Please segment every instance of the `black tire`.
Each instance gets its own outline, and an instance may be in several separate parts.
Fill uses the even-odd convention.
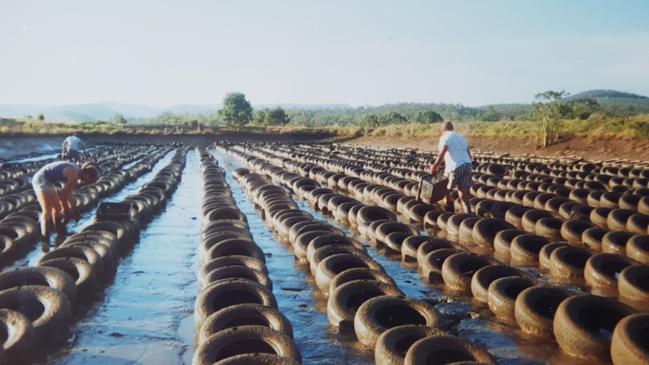
[[[617,277],[624,269],[633,263],[625,257],[617,254],[605,253],[601,253],[591,256],[587,262],[584,271],[584,276],[586,284],[591,287],[592,291],[609,296],[617,296],[617,291],[618,281]]]
[[[630,210],[622,209],[613,209],[609,214],[607,218],[607,226],[609,230],[616,231],[626,231],[627,227],[627,223],[629,219],[635,212]]]
[[[515,309],[515,304],[517,297],[523,290],[535,285],[535,282],[529,278],[520,276],[503,277],[492,281],[488,288],[487,303],[492,313],[501,320],[507,323],[515,323],[515,319],[514,315]]]
[[[431,237],[423,235],[413,235],[404,239],[401,246],[401,252],[402,262],[408,265],[417,263],[417,253],[418,249],[421,245],[435,239]]]
[[[258,283],[272,290],[272,283],[267,274],[261,271],[249,267],[232,265],[234,266],[224,266],[210,271],[205,277],[203,282],[203,286],[208,286],[220,280],[231,279],[247,279]]]
[[[221,331],[231,328],[242,326],[261,326],[270,328],[292,338],[293,332],[291,324],[285,316],[275,308],[257,304],[240,304],[227,307],[213,313],[204,321],[200,327],[198,335],[198,344],[202,344],[211,336]]]
[[[493,365],[496,363],[493,357],[486,350],[467,341],[453,336],[431,336],[419,340],[412,345],[405,356],[404,365],[411,365],[428,364],[428,359],[435,359],[435,364],[454,364],[477,363],[487,365]]]
[[[382,333],[378,338],[374,351],[375,365],[403,365],[407,351],[417,341],[423,338],[445,334],[442,331],[429,327],[413,325],[405,325],[392,328]]]
[[[587,250],[579,247],[567,246],[569,247],[560,247],[556,249],[551,253],[549,261],[549,270],[553,281],[568,284],[580,282],[584,276],[584,270],[587,260],[591,257],[591,253]]]
[[[486,219],[482,219],[475,224],[473,228],[473,240],[478,246],[492,248],[494,244],[495,236],[501,231],[513,228],[511,225],[501,220],[491,219],[484,218]]]
[[[35,343],[34,332],[31,320],[23,314],[17,311],[4,308],[0,310],[0,326],[5,331],[0,352],[0,363],[5,364],[16,364],[29,363],[30,357],[34,356],[34,352],[38,350]]]
[[[464,252],[451,255],[443,262],[441,275],[446,287],[454,291],[463,292],[469,292],[471,288],[471,284],[472,276],[481,268],[490,264],[491,263],[487,257]]]
[[[391,277],[382,271],[368,269],[366,268],[352,268],[341,272],[334,277],[331,282],[330,287],[329,296],[339,286],[355,280],[372,280],[384,283],[396,287],[396,284]]]
[[[630,258],[639,262],[646,265],[649,265],[649,235],[634,235],[627,241],[626,250],[626,255]]]
[[[627,232],[613,231],[604,235],[602,242],[602,252],[607,253],[613,253],[622,255],[626,255],[626,247],[627,243],[631,238],[634,234]]]
[[[471,281],[471,292],[475,300],[484,303],[488,303],[488,293],[489,285],[494,281],[501,278],[513,276],[520,277],[525,276],[524,273],[508,265],[497,264],[485,266],[475,272]]]
[[[71,306],[67,297],[60,291],[48,287],[27,285],[22,287],[7,289],[0,292],[0,308],[16,310],[24,315],[31,321],[34,332],[34,339],[36,347],[44,346],[52,341],[61,340],[65,340],[71,318]],[[51,338],[53,333],[57,334],[56,338]]]
[[[526,232],[516,229],[508,229],[499,232],[496,236],[494,240],[494,253],[497,259],[506,262],[510,262],[511,250],[511,243],[515,237],[525,233]]]
[[[553,338],[553,320],[557,309],[561,302],[570,296],[569,292],[562,288],[542,285],[538,285],[527,288],[516,297],[514,316],[521,330],[527,334],[542,338]]]
[[[594,227],[585,230],[582,234],[582,240],[585,246],[596,252],[602,252],[602,242],[604,235],[609,232],[598,227]]]
[[[443,264],[448,257],[462,251],[452,248],[446,248],[442,247],[430,251],[425,257],[421,259],[419,266],[419,273],[424,281],[432,284],[437,283],[442,281],[442,270]]]
[[[563,224],[561,228],[561,234],[564,240],[573,245],[577,245],[581,244],[581,238],[584,231],[594,226],[589,222],[584,221],[580,220],[566,220]]]
[[[549,243],[548,239],[544,237],[528,234],[516,236],[512,241],[511,246],[511,264],[518,267],[538,267],[539,263],[539,255],[542,247]]]
[[[262,261],[251,257],[236,255],[231,256],[220,257],[210,261],[206,263],[199,269],[198,278],[199,282],[202,282],[207,274],[211,271],[218,268],[229,266],[242,266],[249,267],[261,271],[266,274],[268,273],[265,263]]]
[[[552,242],[547,244],[542,247],[539,253],[539,269],[544,272],[550,272],[550,258],[553,251],[561,247],[565,247],[570,246],[567,242],[558,241],[560,242]]]
[[[629,307],[616,301],[593,295],[578,295],[564,300],[557,309],[553,322],[553,330],[557,341],[562,350],[572,356],[586,360],[597,361],[610,361],[610,351],[611,339],[605,333],[612,333],[615,327],[620,320],[633,312]]]
[[[552,241],[556,241],[561,240],[561,227],[563,223],[563,220],[557,218],[551,217],[545,217],[547,218],[542,218],[537,221],[533,232],[537,235],[545,237]]]
[[[341,327],[351,329],[353,326],[355,314],[359,307],[366,301],[374,297],[387,295],[390,296],[402,296],[403,294],[399,289],[392,285],[373,280],[354,280],[343,284],[332,290],[327,303],[327,316],[330,324],[337,327]]]
[[[73,257],[67,258],[58,258],[50,259],[45,261],[39,262],[39,266],[51,267],[66,272],[75,281],[75,289],[76,301],[82,301],[86,302],[92,299],[99,287],[98,278],[96,274],[96,271],[91,264],[84,260]]]
[[[354,320],[354,330],[360,343],[371,348],[374,346],[378,338],[382,333],[391,328],[403,325],[421,325],[436,328],[440,327],[442,318],[440,314],[431,306],[427,302],[410,300],[402,298],[390,296],[378,296],[364,302],[357,310]]]
[[[649,311],[649,267],[645,265],[633,265],[625,268],[621,273],[618,282],[618,287],[620,299],[623,302],[637,310],[645,312]]]
[[[195,319],[195,323],[200,324],[211,314],[221,309],[231,306],[241,304],[259,304],[272,307],[276,307],[276,301],[271,291],[261,284],[245,279],[230,279],[219,281],[202,289],[196,300],[196,306],[194,314]]]
[[[614,329],[611,344],[611,357],[614,365],[640,365],[649,363],[649,350],[646,342],[649,331],[649,313],[644,313],[640,314],[634,314],[626,317],[619,322]]]
[[[441,239],[431,238],[433,237],[427,237],[430,238],[420,245],[417,250],[417,262],[419,267],[422,266],[425,258],[429,253],[435,250],[443,248],[455,248],[449,241]]]
[[[315,280],[318,287],[326,296],[329,292],[329,287],[333,278],[338,274],[345,270],[352,268],[359,267],[383,271],[382,267],[368,256],[364,255],[341,254],[337,254],[328,257],[319,263],[316,271]]]
[[[197,365],[210,365],[217,364],[224,360],[240,355],[249,354],[267,354],[274,355],[291,360],[301,364],[301,357],[299,351],[291,338],[269,328],[261,326],[242,326],[221,331],[209,337],[205,342],[198,346],[194,354],[192,364]]]
[[[26,267],[11,271],[6,271],[0,274],[0,291],[16,287],[31,285],[46,286],[60,291],[64,293],[71,303],[74,303],[76,299],[76,291],[74,279],[70,275],[63,271],[52,267],[36,266],[34,267]]]

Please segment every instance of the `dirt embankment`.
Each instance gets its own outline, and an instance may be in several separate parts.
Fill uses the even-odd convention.
[[[468,138],[472,148],[477,151],[516,154],[528,154],[548,156],[576,156],[591,160],[625,159],[649,161],[649,140],[631,139],[597,139],[577,137],[562,142],[544,149],[537,149],[536,140],[531,138],[511,137],[484,137],[472,136]],[[374,137],[369,136],[348,140],[348,143],[372,146],[408,148],[417,148],[424,151],[436,150],[438,138],[422,137],[388,137],[384,136]]]

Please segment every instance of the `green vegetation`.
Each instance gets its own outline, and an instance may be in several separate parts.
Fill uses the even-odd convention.
[[[217,112],[221,119],[223,126],[238,129],[242,128],[252,120],[253,112],[252,106],[245,97],[244,93],[229,93],[225,98],[223,102],[223,108]]]

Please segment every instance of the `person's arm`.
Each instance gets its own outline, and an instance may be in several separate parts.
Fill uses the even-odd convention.
[[[62,175],[66,176],[67,180],[59,196],[62,209],[61,213],[63,213],[66,220],[70,217],[71,213],[73,218],[78,217],[79,213],[78,213],[75,200],[72,194],[77,184],[79,170],[71,168],[67,168]]]
[[[440,163],[443,161],[444,157],[448,150],[448,146],[444,144],[444,146],[438,155],[436,159],[433,164],[432,164],[430,169],[430,173],[434,175],[435,174]]]
[[[65,154],[67,149],[68,140],[66,139],[65,139],[62,144],[61,148],[62,150],[62,154]]]
[[[469,157],[470,160],[473,161],[473,159],[470,149],[470,147],[467,147],[467,153]]]

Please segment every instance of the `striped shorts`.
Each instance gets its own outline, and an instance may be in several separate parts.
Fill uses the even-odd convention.
[[[466,163],[456,167],[456,169],[449,173],[448,189],[452,189],[456,187],[463,189],[469,189],[472,185],[471,173],[472,169],[472,163]]]

